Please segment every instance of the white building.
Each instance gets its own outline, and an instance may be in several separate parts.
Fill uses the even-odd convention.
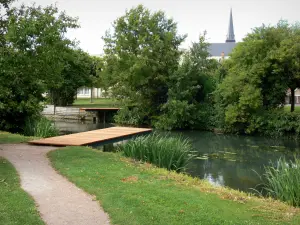
[[[104,95],[105,91],[103,89],[99,88],[94,88],[90,89],[92,88],[86,87],[82,87],[77,90],[77,98],[91,98],[91,93],[93,98],[102,98],[106,97]],[[91,92],[92,89],[92,93]]]

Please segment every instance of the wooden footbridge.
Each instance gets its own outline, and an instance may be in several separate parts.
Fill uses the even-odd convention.
[[[149,133],[151,133],[152,129],[144,128],[120,127],[112,127],[110,128],[101,129],[85,132],[72,134],[36,140],[29,141],[30,144],[42,145],[59,146],[98,146],[125,140],[132,137]]]

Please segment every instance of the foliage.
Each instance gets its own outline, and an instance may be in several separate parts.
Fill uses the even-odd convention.
[[[69,28],[77,28],[77,20],[67,16],[65,13],[59,13],[57,8],[53,6],[49,6],[44,8],[33,6],[28,7],[22,6],[18,9],[14,8],[9,11],[4,34],[4,45],[0,46],[0,90],[0,129],[12,131],[21,131],[26,119],[38,114],[43,107],[39,104],[43,99],[42,94],[51,87],[55,87],[61,80],[61,72],[64,67],[62,60],[62,56],[69,47],[75,44],[66,38],[65,34]]]
[[[282,201],[286,202],[291,205],[299,207],[300,205],[300,159],[295,157],[295,161],[288,161],[284,158],[280,158],[275,166],[265,167],[266,171],[264,175],[265,180],[265,185],[264,190],[271,196]]]
[[[120,146],[120,150],[123,151],[126,157],[131,157],[135,159],[150,163],[166,169],[171,170],[179,171],[184,170],[187,165],[192,158],[191,153],[192,147],[190,141],[179,136],[177,137],[172,137],[164,136],[157,134],[150,134],[152,135],[142,136],[129,141],[123,145]]]
[[[100,202],[102,207],[109,215],[112,224],[134,225],[137,224],[151,225],[160,224],[184,225],[199,224],[299,224],[300,217],[299,210],[277,201],[275,202],[270,199],[258,198],[231,189],[213,186],[206,181],[162,169],[156,168],[148,164],[140,164],[129,160],[116,153],[107,153],[97,151],[84,147],[68,147],[57,151],[53,151],[48,154],[54,168],[77,186],[92,195]]]
[[[18,174],[13,165],[6,160],[0,156],[0,197],[1,201],[0,208],[0,218],[1,224],[28,224],[43,225],[44,223],[40,216],[35,203],[30,195],[23,190],[20,185],[20,179]]]
[[[252,114],[249,120],[249,125],[247,128],[246,133],[253,134],[257,133],[269,136],[278,137],[282,136],[286,136],[298,138],[300,137],[300,113],[293,113],[287,112],[282,109],[275,109],[277,110],[260,111],[254,114]]]
[[[287,90],[291,81],[291,77],[282,70],[277,58],[285,41],[290,35],[292,27],[284,21],[280,21],[275,27],[268,27],[264,26],[254,29],[253,32],[247,35],[243,42],[239,43],[233,51],[230,58],[226,63],[227,74],[215,93],[218,111],[217,117],[219,122],[226,130],[230,132],[249,133],[253,132],[251,121],[255,120],[254,116],[259,116],[259,113],[268,110],[276,109],[284,103]],[[222,123],[222,116],[224,119]]]
[[[215,89],[216,79],[214,75],[217,68],[217,62],[213,59],[209,59],[208,44],[205,39],[205,35],[199,37],[199,43],[193,43],[191,49],[184,54],[183,58],[178,70],[172,75],[168,85],[168,101],[161,107],[162,115],[158,117],[157,121],[154,125],[157,127],[170,130],[176,128],[190,128],[207,129],[212,126],[211,121],[213,110],[211,98],[211,94]]]
[[[25,125],[23,129],[23,134],[26,136],[44,137],[42,138],[57,136],[59,135],[59,130],[54,126],[53,122],[52,122],[45,117],[41,117],[37,118],[27,118],[25,122]]]
[[[92,78],[97,75],[94,73],[94,69],[93,60],[88,54],[84,52],[79,49],[67,49],[61,60],[63,61],[64,66],[61,72],[60,77],[61,81],[55,87],[51,88],[49,93],[49,97],[52,103],[59,106],[65,106],[70,105],[74,102],[77,92],[77,88],[84,86],[92,86],[93,81]]]
[[[181,36],[177,34],[177,25],[172,19],[168,19],[162,11],[152,12],[141,5],[126,11],[125,15],[117,19],[114,23],[112,32],[107,32],[104,38],[105,45],[104,49],[106,66],[102,74],[102,79],[106,87],[111,87],[110,91],[114,97],[124,100],[122,108],[129,108],[133,105],[147,109],[145,110],[139,109],[129,113],[143,113],[140,115],[134,115],[133,118],[142,118],[142,123],[150,124],[153,116],[159,114],[160,108],[167,100],[168,87],[168,83],[173,73],[177,70],[179,58],[181,53],[178,48],[185,38],[185,36]],[[122,111],[124,113],[130,111]]]

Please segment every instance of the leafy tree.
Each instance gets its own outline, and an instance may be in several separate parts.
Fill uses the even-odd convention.
[[[216,94],[218,103],[223,109],[219,111],[225,119],[226,128],[231,131],[251,133],[255,131],[259,125],[254,117],[264,114],[263,111],[277,109],[284,104],[286,93],[288,88],[293,82],[290,76],[284,68],[280,58],[283,54],[287,56],[283,50],[286,42],[290,37],[291,31],[291,27],[286,21],[281,21],[275,26],[263,26],[255,29],[244,38],[243,42],[239,43],[232,53],[230,59],[226,62],[228,69],[226,77],[218,87]]]
[[[65,37],[66,29],[78,27],[77,20],[67,16],[65,13],[59,13],[57,8],[53,6],[43,8],[34,6],[26,7],[22,5],[19,9],[14,8],[9,11],[7,22],[4,29],[4,44],[1,46],[2,52],[0,60],[0,124],[0,129],[12,131],[21,131],[25,120],[29,117],[37,116],[42,108],[40,103],[43,99],[42,94],[50,87],[56,87],[61,81],[61,72],[64,68],[63,55],[65,51],[75,44]]]
[[[94,70],[93,59],[86,53],[78,49],[68,49],[64,55],[62,59],[64,66],[61,72],[60,77],[61,80],[58,85],[50,89],[49,98],[50,96],[51,101],[54,105],[63,106],[71,105],[74,101],[78,88],[84,86],[91,85],[92,81],[92,76],[96,76],[96,74],[93,74]]]
[[[290,35],[286,39],[282,41],[280,46],[277,50],[274,55],[274,59],[278,63],[274,65],[276,72],[282,74],[287,81],[287,84],[291,92],[291,112],[293,112],[295,107],[295,89],[300,87],[300,31],[299,27],[292,27]]]
[[[124,111],[120,112],[124,121],[119,122],[131,121],[124,113],[130,111],[133,106],[137,108],[129,115],[142,123],[150,123],[154,116],[159,114],[161,106],[167,101],[168,95],[168,84],[174,72],[177,70],[179,58],[181,54],[178,48],[186,36],[177,35],[177,24],[171,19],[167,19],[165,14],[160,11],[152,13],[141,5],[126,12],[125,15],[117,19],[114,23],[112,32],[107,32],[104,38],[105,44],[104,50],[106,54],[105,58],[106,66],[102,76],[107,88],[109,87],[113,96],[122,100],[124,104],[122,107]]]
[[[210,101],[210,97],[215,88],[215,79],[214,74],[217,68],[217,61],[213,59],[209,59],[209,54],[208,49],[209,45],[205,40],[205,35],[199,37],[199,43],[193,43],[189,51],[184,54],[183,58],[178,70],[172,75],[168,85],[168,101],[162,106],[163,115],[159,116],[156,125],[158,127],[166,129],[183,128],[199,128],[204,129],[210,126],[208,118],[212,115],[212,102]]]

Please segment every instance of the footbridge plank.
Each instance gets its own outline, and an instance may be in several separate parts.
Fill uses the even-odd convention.
[[[62,146],[80,146],[99,145],[124,139],[134,136],[144,134],[150,133],[153,129],[143,128],[121,127],[112,127],[110,128],[101,129],[85,132],[72,134],[42,139],[29,141],[28,143],[33,144],[39,145]]]

